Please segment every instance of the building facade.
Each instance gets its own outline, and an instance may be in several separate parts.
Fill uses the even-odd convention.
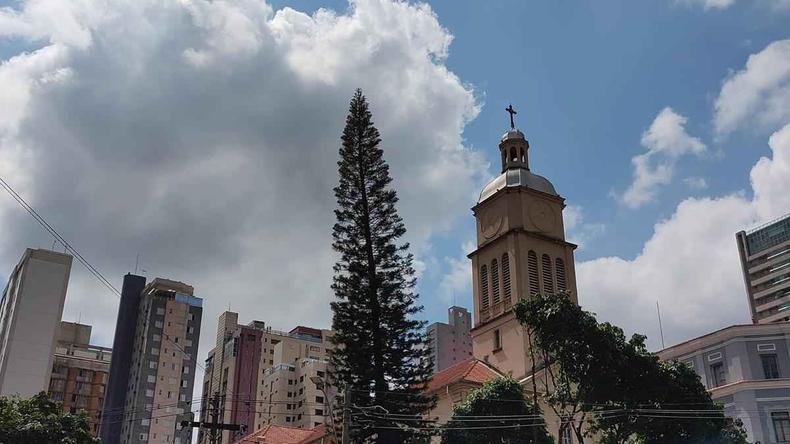
[[[468,256],[472,260],[473,278],[474,326],[471,331],[474,357],[519,380],[526,377],[531,366],[528,344],[524,328],[518,322],[511,308],[515,302],[537,293],[550,294],[567,291],[576,301],[576,285],[574,263],[574,245],[565,240],[562,212],[565,206],[563,199],[548,180],[531,172],[529,162],[529,144],[522,131],[512,128],[501,137],[499,148],[503,172],[484,187],[473,210],[477,224],[477,248]]]
[[[0,397],[16,394],[26,398],[48,389],[50,380],[55,349],[56,338],[62,315],[72,262],[72,256],[52,251],[39,249],[27,249],[11,274],[0,301]]]
[[[144,287],[139,298],[128,379],[118,383],[126,383],[125,403],[121,414],[105,409],[106,414],[102,415],[102,428],[107,424],[121,424],[119,440],[106,442],[135,443],[141,442],[183,444],[191,442],[191,428],[181,429],[179,421],[187,417],[192,409],[192,396],[202,312],[202,299],[193,296],[193,288],[186,284],[157,277]]]
[[[790,320],[790,270],[790,213],[779,219],[749,231],[737,232],[736,237],[753,323],[765,323]]]
[[[202,392],[201,421],[210,421],[215,413],[210,400],[216,398],[217,417],[221,422],[243,425],[244,431],[240,432],[228,431],[218,432],[218,442],[225,444],[234,442],[242,437],[269,424],[279,424],[297,428],[309,429],[317,423],[323,424],[323,417],[315,419],[303,401],[300,413],[296,413],[294,396],[302,389],[301,398],[307,399],[316,389],[313,383],[308,387],[303,376],[318,375],[325,378],[325,371],[327,351],[331,346],[328,340],[329,331],[299,326],[288,332],[274,330],[261,321],[253,321],[245,325],[238,324],[238,313],[228,311],[219,316],[216,343],[206,359]],[[197,441],[202,444],[210,444],[212,436],[208,431],[200,430]],[[316,402],[325,402],[322,396],[312,398],[311,406]],[[288,387],[288,380],[292,381],[290,389],[280,390],[281,383]],[[294,381],[299,381],[300,387],[294,387]],[[317,408],[322,415],[324,406]]]
[[[426,330],[434,368],[433,372],[437,373],[447,368],[472,357],[471,323],[471,313],[464,308],[453,306],[448,309],[448,323],[434,323],[428,326]]]
[[[57,336],[51,376],[48,393],[51,399],[62,403],[64,412],[70,412],[85,411],[89,417],[91,434],[98,436],[99,423],[105,395],[105,390],[108,379],[112,352],[111,348],[90,345],[91,329],[90,325],[61,321]]]
[[[663,360],[675,360],[685,363],[695,370],[715,401],[722,403],[727,416],[741,419],[747,431],[750,442],[760,442],[764,444],[790,442],[790,323],[769,323],[767,324],[736,325],[699,337],[660,351],[658,355]]]
[[[111,443],[119,442],[124,418],[123,412],[125,407],[136,331],[139,306],[141,296],[147,280],[141,276],[128,274],[124,276],[113,342],[113,354],[103,407],[100,429],[100,435],[102,442]]]

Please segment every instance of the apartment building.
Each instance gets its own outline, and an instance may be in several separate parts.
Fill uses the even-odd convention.
[[[72,262],[72,256],[54,251],[39,249],[27,249],[12,272],[3,292],[0,302],[0,397],[17,394],[23,397],[29,397],[42,391],[47,391],[50,381],[55,349],[55,341],[62,315]]]
[[[329,331],[299,326],[288,332],[275,330],[261,321],[252,321],[245,325],[238,324],[238,313],[227,311],[219,316],[215,346],[210,352],[206,360],[202,394],[201,421],[210,421],[213,413],[210,399],[219,398],[217,417],[223,422],[242,425],[244,430],[239,432],[231,431],[217,432],[218,442],[225,444],[233,442],[258,429],[270,419],[276,423],[286,424],[286,389],[282,393],[283,399],[279,400],[280,392],[270,394],[271,382],[280,383],[276,376],[273,380],[266,379],[266,375],[278,373],[280,368],[299,368],[300,372],[295,379],[308,374],[325,376],[325,368],[319,369],[318,360],[324,367],[327,350],[330,346],[327,339]],[[298,421],[291,422],[290,415],[287,424],[309,428],[317,421],[312,421],[304,414]],[[200,430],[197,441],[202,444],[210,444],[212,436],[208,431]],[[270,405],[279,407],[270,410]],[[303,387],[303,397],[307,396]]]
[[[120,433],[116,440],[104,442],[137,443],[161,443],[184,444],[191,442],[191,429],[181,429],[179,422],[187,417],[192,408],[192,396],[202,311],[202,299],[193,296],[193,287],[183,283],[160,278],[156,278],[144,287],[139,297],[127,380],[111,381],[126,385],[125,403],[121,413],[106,408],[102,418],[102,427],[121,423]]]
[[[696,371],[714,400],[722,404],[726,415],[743,421],[750,442],[777,443],[790,441],[790,323],[779,323],[734,325],[662,350],[658,354],[662,360],[675,360],[685,363]]]
[[[752,319],[753,323],[764,323],[790,320],[790,270],[790,214],[752,230],[738,232],[736,236]]]
[[[321,331],[304,327],[298,327],[290,333],[297,333],[301,339],[308,342],[282,341],[274,346],[275,365],[265,371],[259,389],[262,401],[256,419],[256,430],[266,425],[277,425],[308,429],[320,426],[329,421],[329,397],[334,397],[334,392],[325,393],[311,378],[326,380],[328,361],[327,351],[330,346]]]
[[[465,308],[455,306],[448,308],[448,323],[437,322],[430,325],[426,328],[433,365],[433,372],[437,373],[458,363],[466,361],[472,357],[472,341],[470,332],[472,324],[470,312]]]
[[[61,402],[64,412],[85,411],[89,417],[91,434],[98,436],[100,414],[102,409],[109,372],[112,353],[110,348],[98,346],[90,344],[91,333],[92,327],[90,325],[61,321],[57,336],[51,376],[48,393],[52,400]]]

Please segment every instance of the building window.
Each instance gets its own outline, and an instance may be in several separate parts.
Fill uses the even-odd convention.
[[[538,294],[540,292],[539,287],[538,278],[539,280],[538,265],[537,256],[534,250],[530,250],[528,253],[528,265],[529,285],[529,289],[530,295]]]
[[[765,379],[778,379],[780,376],[777,360],[777,356],[774,354],[764,354],[760,355],[762,363]]]
[[[567,286],[566,273],[563,259],[557,258],[555,261],[556,272],[557,282],[557,287],[558,291],[563,292],[567,290]]]
[[[509,305],[511,302],[511,280],[509,262],[509,253],[504,253],[501,258],[502,272],[502,278],[504,298],[505,303]]]
[[[481,311],[488,310],[489,306],[488,280],[488,273],[486,265],[482,265],[480,271],[480,291]]]
[[[726,384],[726,380],[724,367],[721,362],[710,366],[713,385],[714,387],[718,387]]]
[[[786,412],[772,412],[771,417],[773,424],[777,442],[790,442],[790,413]]]
[[[499,304],[500,300],[499,277],[499,269],[497,259],[493,259],[491,263],[491,274],[492,300],[492,304],[495,305]]]
[[[554,289],[552,271],[552,264],[549,255],[543,253],[542,258],[542,267],[543,289],[546,294],[554,294]]]
[[[318,416],[323,416],[324,412],[323,413],[323,409],[316,409],[315,411],[315,415]]]
[[[494,330],[494,351],[501,350],[502,346],[501,341],[501,333],[499,329],[495,329],[497,330]]]
[[[560,444],[572,444],[572,433],[570,425],[567,423],[561,425],[560,432]]]

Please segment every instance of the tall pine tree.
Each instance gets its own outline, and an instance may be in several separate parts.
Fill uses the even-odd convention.
[[[333,289],[337,299],[332,303],[335,350],[331,353],[332,377],[341,391],[347,389],[353,419],[351,431],[352,442],[403,443],[418,440],[420,424],[416,417],[432,407],[434,400],[422,392],[432,373],[424,333],[425,323],[413,318],[422,309],[413,290],[416,282],[407,243],[400,241],[406,230],[396,209],[397,197],[391,183],[388,166],[383,157],[378,130],[374,127],[366,99],[359,88],[351,101],[339,153],[339,184],[334,190],[338,204],[333,232],[333,248],[341,255],[334,267]],[[416,415],[405,420],[403,415]]]

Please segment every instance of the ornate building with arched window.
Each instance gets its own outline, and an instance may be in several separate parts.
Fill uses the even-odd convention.
[[[562,213],[565,206],[564,201],[547,179],[530,172],[528,155],[529,144],[521,130],[512,128],[502,136],[499,146],[502,164],[502,173],[485,186],[473,211],[477,221],[477,248],[469,255],[473,268],[474,326],[472,330],[473,350],[475,357],[518,379],[526,376],[530,368],[528,343],[524,330],[515,318],[512,307],[518,299],[527,298],[538,292],[553,294],[559,291],[568,291],[576,301],[576,288],[573,251],[577,246],[566,241]]]

